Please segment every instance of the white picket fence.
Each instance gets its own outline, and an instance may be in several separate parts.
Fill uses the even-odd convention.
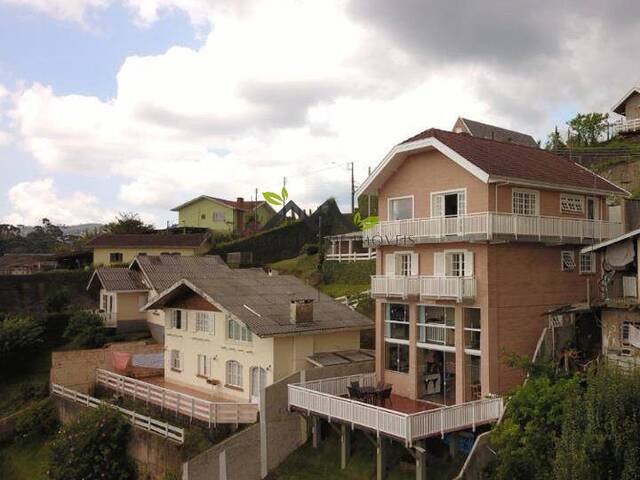
[[[219,424],[235,424],[256,423],[258,415],[258,404],[243,402],[238,403],[232,402],[213,402],[118,374],[102,369],[96,369],[96,380],[97,384],[107,387],[123,395],[128,395],[134,399],[150,403],[200,421],[207,422],[209,426]]]
[[[329,421],[337,420],[374,431],[378,434],[383,433],[404,441],[408,446],[421,439],[469,428],[475,429],[476,425],[497,421],[503,412],[504,406],[502,397],[493,397],[446,407],[441,407],[413,414],[409,414],[352,400],[344,397],[351,382],[356,380],[363,386],[371,386],[375,384],[375,374],[363,374],[344,377],[334,378],[288,385],[288,400],[289,406],[308,412],[325,416]]]
[[[104,405],[115,409],[127,416],[134,426],[161,436],[182,444],[184,443],[184,429],[171,425],[167,422],[161,421],[115,405],[91,396],[65,387],[57,384],[51,384],[51,393],[57,395],[88,407],[95,408]]]
[[[481,213],[467,214],[451,217],[442,217],[422,218],[392,221],[384,221],[362,232],[365,246],[375,246],[387,244],[407,244],[470,237],[476,237],[490,239],[497,235],[507,235],[516,238],[523,237],[527,239],[533,238],[562,241],[563,239],[594,240],[604,240],[616,237],[623,233],[622,224],[608,221],[542,216],[532,216],[495,212],[485,212]]]

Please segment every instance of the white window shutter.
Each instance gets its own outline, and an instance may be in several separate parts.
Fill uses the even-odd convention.
[[[440,217],[444,216],[444,196],[439,194],[432,196],[432,203],[431,207],[432,213],[432,217]]]
[[[466,193],[464,192],[460,192],[457,194],[458,208],[458,215],[461,215],[466,214]]]
[[[182,313],[183,329],[186,331],[188,331],[188,315],[187,310],[183,310]]]
[[[444,252],[434,252],[434,276],[445,276],[445,256]]]
[[[411,276],[415,276],[419,275],[419,254],[417,253],[412,253],[411,256]]]
[[[469,251],[465,251],[464,256],[464,276],[469,277],[473,276],[474,274],[474,253]]]
[[[385,275],[395,275],[395,264],[396,260],[395,258],[395,254],[391,253],[385,255]]]

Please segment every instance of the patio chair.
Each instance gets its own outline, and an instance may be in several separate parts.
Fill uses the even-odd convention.
[[[387,401],[391,401],[391,399],[392,387],[390,386],[380,391],[379,396],[379,402],[380,406],[384,407],[385,406]]]
[[[359,380],[354,380],[356,381],[351,381],[350,384],[352,388],[358,389],[360,388],[360,384]]]
[[[362,400],[363,396],[358,385],[357,387],[351,386],[347,386],[348,394],[350,399],[358,400]]]

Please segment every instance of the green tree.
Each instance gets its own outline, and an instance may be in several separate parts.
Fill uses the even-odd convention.
[[[47,312],[52,313],[59,313],[63,311],[70,305],[71,301],[71,294],[68,288],[62,287],[54,290],[48,294],[45,301],[46,307]]]
[[[106,233],[117,234],[149,233],[155,232],[154,225],[146,224],[142,221],[137,213],[125,212],[118,215],[115,220],[105,225],[103,229]]]
[[[566,147],[566,145],[561,136],[557,128],[549,134],[545,143],[544,148],[547,150],[554,151],[559,150]]]
[[[26,315],[10,315],[0,323],[0,369],[11,368],[15,367],[15,364],[24,360],[43,343],[44,339],[45,326],[43,321]]]
[[[127,454],[127,447],[131,434],[131,426],[128,420],[119,412],[109,407],[103,406],[95,410],[85,413],[76,420],[64,426],[56,436],[51,445],[51,452],[49,478],[53,480],[83,479],[90,480],[96,479],[127,480],[135,478],[135,471],[133,463]]]
[[[602,135],[608,129],[608,114],[592,112],[585,114],[579,113],[567,123],[571,130],[568,145],[575,147],[583,147],[594,146],[598,144]]]
[[[46,438],[53,434],[59,428],[59,422],[55,407],[50,399],[45,399],[33,403],[25,410],[21,412],[17,420],[15,430],[16,438],[22,442],[27,442],[32,440]]]
[[[70,317],[69,322],[63,334],[63,339],[68,342],[74,347],[79,348],[98,348],[104,345],[107,341],[107,336],[102,318],[98,315],[90,312],[80,311],[75,313]]]

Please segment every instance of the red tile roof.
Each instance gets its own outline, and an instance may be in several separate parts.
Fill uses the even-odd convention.
[[[171,248],[180,247],[195,248],[201,246],[207,239],[210,234],[204,233],[180,234],[151,233],[147,234],[103,234],[94,238],[87,243],[87,246],[92,248],[101,247],[138,247],[142,248],[147,247]]]
[[[241,209],[237,201],[228,200],[216,197],[209,197],[215,200],[225,204],[233,208],[240,210],[251,210],[260,206],[266,202],[262,201],[243,201]]]
[[[435,138],[491,176],[527,180],[544,183],[610,191],[614,193],[626,194],[627,192],[592,172],[570,160],[543,149],[471,136],[464,133],[457,133],[436,129],[428,129],[406,140],[402,144],[429,138]]]

